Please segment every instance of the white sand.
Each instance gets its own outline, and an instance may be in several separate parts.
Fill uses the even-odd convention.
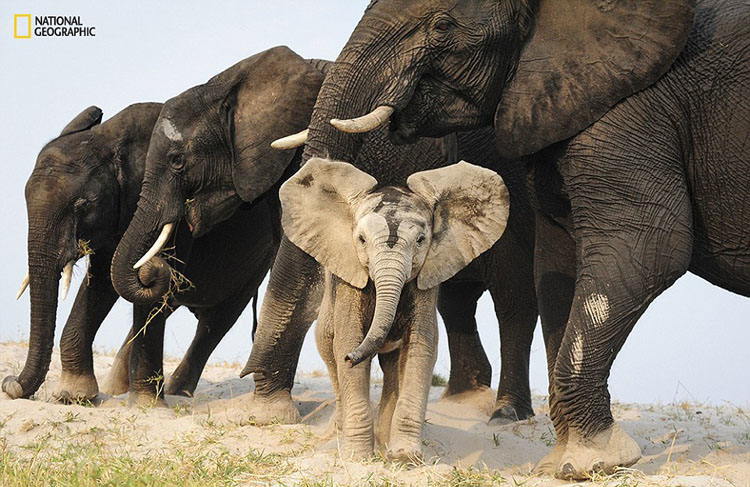
[[[0,392],[0,444],[18,456],[35,454],[29,447],[43,439],[52,443],[92,438],[114,452],[124,450],[133,456],[165,452],[208,441],[240,456],[252,449],[283,455],[289,471],[282,480],[290,486],[306,478],[327,478],[337,485],[367,485],[369,479],[388,479],[408,485],[427,485],[464,474],[469,467],[486,479],[503,477],[508,485],[548,486],[577,485],[548,478],[528,475],[533,464],[549,451],[554,440],[545,397],[535,397],[536,418],[519,424],[487,427],[487,410],[493,393],[468,398],[465,404],[438,400],[443,388],[433,388],[424,433],[426,466],[407,468],[379,460],[361,463],[341,461],[336,440],[328,427],[333,410],[330,401],[332,393],[327,376],[323,373],[299,374],[293,393],[304,418],[304,425],[254,427],[243,406],[251,399],[252,379],[238,379],[240,364],[226,364],[206,367],[194,399],[168,397],[169,408],[128,408],[125,397],[105,397],[98,407],[71,406],[54,403],[50,394],[61,373],[57,350],[47,379],[34,400],[12,400]],[[716,486],[750,486],[750,411],[732,405],[712,406],[685,403],[673,405],[614,405],[615,417],[641,446],[645,455],[630,474],[596,482],[601,485]],[[0,343],[0,378],[20,371],[27,350],[24,344]],[[97,374],[102,382],[114,357],[96,353],[95,360]],[[167,371],[173,370],[178,362],[170,359],[166,364]],[[373,401],[379,395],[379,384],[373,384]],[[475,485],[472,480],[456,481],[462,485]],[[265,485],[258,480],[247,485]]]

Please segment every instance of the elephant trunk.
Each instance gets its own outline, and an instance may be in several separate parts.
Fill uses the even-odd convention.
[[[69,240],[59,237],[64,230],[52,231],[53,226],[48,224],[49,218],[45,217],[42,223],[33,223],[37,220],[30,219],[30,229],[28,253],[30,298],[31,306],[30,321],[29,349],[23,370],[18,377],[10,376],[5,378],[2,383],[2,390],[12,398],[27,398],[33,395],[43,383],[51,361],[55,331],[58,291],[62,268],[60,261],[62,253],[64,260],[68,254],[59,250],[57,242]],[[65,264],[65,268],[69,267],[72,261]]]
[[[370,358],[383,347],[394,322],[402,290],[408,277],[408,268],[411,263],[411,257],[405,258],[404,249],[400,249],[396,246],[386,248],[381,250],[371,262],[371,272],[376,291],[376,300],[372,323],[364,340],[355,350],[347,355],[345,359],[352,367]]]
[[[149,304],[157,301],[169,290],[171,275],[170,266],[161,258],[157,254],[159,249],[155,251],[155,244],[161,240],[162,246],[165,241],[165,226],[159,225],[156,216],[149,217],[140,205],[134,217],[119,244],[112,259],[112,282],[117,293],[125,299],[135,304]],[[148,253],[151,257],[144,262],[138,261]],[[136,264],[141,264],[136,270]],[[171,231],[171,226],[166,228]]]
[[[362,19],[334,64],[328,68],[328,73],[319,93],[318,99],[311,119],[304,160],[314,157],[320,157],[354,163],[365,137],[364,133],[388,123],[394,111],[404,107],[413,95],[421,73],[420,68],[403,71],[400,66],[422,66],[411,61],[421,52],[417,49],[405,50],[379,62],[372,62],[384,52],[393,53],[390,39],[400,37],[403,33],[398,32],[403,26],[372,11]]]

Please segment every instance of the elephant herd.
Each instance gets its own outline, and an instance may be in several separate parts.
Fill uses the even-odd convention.
[[[337,404],[336,424],[352,457],[368,457],[378,442],[395,461],[419,458],[426,402],[436,353],[438,310],[445,321],[452,365],[446,396],[490,387],[491,369],[477,334],[476,302],[487,289],[491,293],[499,325],[502,365],[492,423],[532,417],[528,375],[530,346],[537,317],[541,317],[548,363],[550,414],[558,438],[552,451],[537,464],[537,471],[574,480],[636,463],[642,450],[612,419],[607,381],[612,363],[639,317],[659,294],[688,271],[732,292],[750,297],[750,8],[740,0],[373,0],[336,61],[306,60],[284,46],[248,58],[166,102],[133,104],[104,122],[97,106],[84,110],[42,149],[26,186],[29,271],[20,292],[29,287],[31,303],[29,352],[21,374],[3,379],[2,390],[14,399],[32,397],[44,380],[51,360],[60,276],[65,297],[74,263],[85,256],[90,263],[61,336],[60,350],[63,373],[54,395],[62,401],[93,398],[101,391],[93,370],[92,344],[97,330],[119,296],[133,303],[133,324],[102,391],[112,395],[128,392],[132,403],[160,401],[164,393],[191,395],[211,353],[251,300],[257,300],[260,283],[270,271],[244,375],[254,374],[253,414],[258,422],[300,420],[290,393],[303,340],[315,319],[317,346],[329,370]],[[194,340],[174,374],[162,385],[164,322],[178,306],[187,306],[199,321]],[[372,414],[369,399],[370,361],[376,354],[385,378],[378,414]]]

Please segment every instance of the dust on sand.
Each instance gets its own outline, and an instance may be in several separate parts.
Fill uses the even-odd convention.
[[[56,350],[51,369],[35,400],[12,400],[0,392],[0,460],[44,464],[45,458],[70,447],[94,452],[86,461],[96,463],[98,458],[126,455],[130,458],[156,457],[180,464],[192,455],[217,456],[230,465],[234,459],[244,458],[226,478],[234,485],[503,485],[548,486],[579,485],[529,474],[534,462],[545,456],[555,441],[544,396],[535,397],[536,418],[511,425],[487,426],[487,412],[492,402],[492,390],[464,398],[459,402],[440,400],[443,388],[432,388],[423,439],[426,464],[417,466],[394,465],[377,456],[369,462],[347,462],[330,425],[333,413],[332,392],[326,373],[299,374],[293,393],[304,420],[302,425],[255,426],[246,409],[252,394],[252,379],[238,379],[239,363],[207,366],[194,398],[167,397],[168,407],[128,407],[126,397],[102,397],[97,405],[60,405],[50,395],[60,375],[59,355]],[[640,486],[750,486],[750,411],[733,405],[716,406],[683,403],[666,405],[614,404],[615,417],[643,449],[643,459],[630,470],[583,485]],[[27,353],[25,344],[0,343],[0,377],[19,372]],[[95,368],[100,381],[105,377],[114,357],[104,354],[95,354]],[[379,394],[380,386],[377,380],[373,381],[373,402]],[[166,360],[166,371],[174,370],[178,361]],[[14,480],[8,475],[0,484]],[[0,474],[7,475],[0,461]],[[65,462],[53,464],[64,469]]]

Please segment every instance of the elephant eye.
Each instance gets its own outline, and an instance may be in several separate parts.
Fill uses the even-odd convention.
[[[364,236],[360,234],[358,237],[359,242],[363,245],[366,244],[366,240]]]
[[[416,243],[419,245],[421,245],[424,243],[426,238],[425,235],[421,235],[416,239]]]
[[[433,26],[434,30],[439,33],[444,34],[448,32],[453,28],[453,24],[450,20],[446,19],[439,19]]]
[[[171,167],[174,171],[179,172],[183,170],[185,165],[185,157],[181,154],[173,154],[169,156],[170,162]]]

